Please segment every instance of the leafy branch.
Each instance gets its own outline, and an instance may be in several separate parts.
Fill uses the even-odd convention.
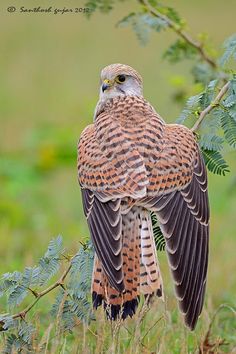
[[[188,99],[186,105],[177,121],[177,122],[182,124],[185,120],[193,117],[197,119],[191,130],[196,133],[200,128],[200,134],[197,135],[199,144],[203,154],[206,165],[210,172],[224,176],[229,171],[229,167],[220,152],[223,148],[224,145],[229,144],[232,148],[236,148],[236,78],[234,74],[231,79],[221,87],[219,89],[217,84],[219,80],[215,80],[211,81],[204,91],[199,94]]]
[[[230,82],[227,82],[220,90],[218,94],[215,98],[200,114],[198,119],[194,125],[191,129],[194,132],[196,132],[199,128],[203,120],[213,109],[217,107],[222,99],[225,95],[229,88]]]
[[[66,290],[65,285],[65,280],[71,269],[73,260],[75,256],[73,257],[72,257],[70,263],[69,261],[69,265],[58,280],[50,286],[44,290],[40,292],[37,292],[29,288],[29,289],[35,297],[36,299],[28,306],[23,310],[13,315],[12,314],[12,319],[15,319],[20,318],[25,319],[26,314],[33,308],[40,299],[55,289],[60,286],[63,290]],[[1,328],[0,330],[1,332]]]
[[[155,8],[151,7],[148,1],[144,0],[138,0],[144,7],[145,10],[155,17],[160,19],[165,22],[168,26],[170,28],[185,41],[194,48],[196,49],[204,61],[205,61],[214,69],[218,68],[216,63],[206,52],[202,43],[191,37],[190,34],[183,30],[181,24],[174,21],[169,17],[157,10],[158,6],[159,5],[155,2],[151,2],[157,5],[157,8]]]
[[[41,298],[52,292],[53,290],[58,289],[50,313],[55,320],[56,332],[58,333],[70,330],[80,323],[88,323],[94,318],[91,309],[90,290],[94,253],[93,248],[90,242],[86,242],[76,255],[72,256],[65,256],[65,251],[63,247],[61,235],[50,241],[47,251],[44,256],[40,259],[38,265],[34,267],[28,267],[22,272],[16,272],[3,274],[0,280],[0,297],[5,296],[10,313],[4,314],[0,314],[0,331],[5,331],[6,341],[6,345],[8,348],[16,348],[32,350],[34,333],[36,330],[27,315],[35,306]],[[19,312],[11,314],[12,310],[20,305],[28,294],[32,294],[36,298],[29,305]],[[50,281],[64,266],[65,259],[68,263],[65,270],[63,270],[60,277],[45,289],[40,291],[38,290]]]

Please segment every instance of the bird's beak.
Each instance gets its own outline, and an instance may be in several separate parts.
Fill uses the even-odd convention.
[[[102,90],[103,92],[109,88],[112,84],[112,82],[110,80],[106,79],[103,81],[102,88]]]

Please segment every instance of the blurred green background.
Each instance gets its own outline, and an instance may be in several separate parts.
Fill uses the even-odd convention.
[[[130,28],[115,28],[115,24],[137,6],[135,1],[120,2],[108,16],[96,12],[89,21],[81,14],[37,14],[7,13],[6,8],[13,5],[17,7],[51,6],[60,8],[67,7],[80,7],[84,5],[84,1],[66,0],[61,1],[35,0],[1,0],[0,9],[0,46],[1,50],[0,63],[0,273],[17,270],[23,270],[24,266],[34,264],[43,253],[52,237],[62,233],[66,245],[72,254],[79,248],[79,241],[88,237],[88,231],[82,210],[80,192],[77,180],[76,153],[78,139],[85,126],[92,122],[93,112],[98,98],[99,76],[101,68],[111,63],[119,62],[131,65],[140,72],[144,80],[144,94],[166,121],[174,122],[184,105],[172,102],[177,84],[181,86],[193,95],[198,88],[190,85],[189,62],[172,65],[162,59],[163,52],[176,36],[169,31],[153,35],[147,47],[141,47]],[[208,302],[216,306],[223,302],[232,304],[235,300],[236,286],[235,274],[236,224],[236,153],[226,150],[225,155],[232,172],[225,177],[209,174],[209,188],[211,208],[211,233]],[[189,23],[192,33],[207,32],[211,38],[214,45],[218,48],[224,39],[235,31],[236,2],[232,0],[225,2],[218,0],[200,0],[196,1],[180,0],[169,0],[168,4],[176,8]],[[166,289],[173,296],[165,257],[161,255]]]

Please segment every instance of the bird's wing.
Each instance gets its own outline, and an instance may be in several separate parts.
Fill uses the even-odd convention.
[[[205,165],[194,138],[191,133],[187,128],[172,126],[167,129],[167,144],[163,151],[165,158],[163,161],[158,155],[160,165],[164,166],[161,175],[153,178],[156,182],[151,187],[150,194],[153,196],[146,199],[146,207],[155,210],[158,216],[162,230],[166,240],[166,246],[169,262],[175,285],[177,297],[187,325],[193,330],[202,309],[205,290],[208,260],[209,216],[209,209],[207,187],[207,177]],[[171,155],[167,155],[171,150]]]
[[[88,223],[92,239],[95,249],[97,255],[100,260],[111,285],[118,291],[122,292],[124,288],[123,279],[122,265],[121,250],[122,246],[121,237],[121,230],[122,224],[120,208],[121,199],[112,200],[104,202],[101,201],[98,196],[94,195],[93,191],[89,191],[88,189],[82,189],[82,197],[84,210]]]

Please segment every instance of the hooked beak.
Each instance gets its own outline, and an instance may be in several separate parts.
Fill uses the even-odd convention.
[[[112,84],[112,82],[110,80],[106,79],[103,81],[102,88],[102,90],[103,92],[109,88]]]

